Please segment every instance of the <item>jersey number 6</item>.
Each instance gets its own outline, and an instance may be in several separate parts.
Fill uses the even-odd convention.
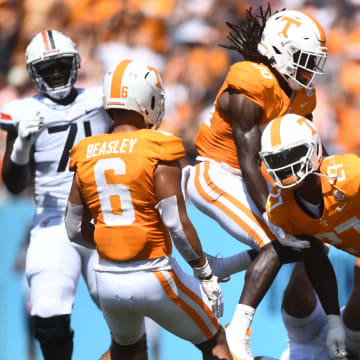
[[[106,173],[111,173],[114,175],[122,175],[126,174],[126,165],[124,161],[119,158],[112,158],[110,159],[102,159],[98,160],[94,167],[94,174],[101,206],[104,221],[106,225],[111,226],[131,225],[135,220],[135,214],[130,191],[124,184],[109,183],[106,178]]]

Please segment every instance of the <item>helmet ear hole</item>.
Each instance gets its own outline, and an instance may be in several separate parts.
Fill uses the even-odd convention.
[[[152,96],[151,103],[151,109],[154,110],[155,106],[155,98],[156,97]]]

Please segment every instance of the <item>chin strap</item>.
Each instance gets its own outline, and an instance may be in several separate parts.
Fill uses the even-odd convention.
[[[320,177],[324,177],[329,179],[330,184],[332,184],[336,181],[337,177],[337,175],[336,174],[332,175],[328,175],[322,174],[318,172],[314,172],[312,173]]]

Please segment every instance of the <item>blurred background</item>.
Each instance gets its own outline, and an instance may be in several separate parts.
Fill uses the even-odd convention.
[[[193,145],[194,137],[201,123],[208,118],[217,91],[224,79],[230,64],[241,60],[240,55],[218,46],[227,43],[228,28],[225,21],[236,23],[242,20],[245,10],[251,5],[256,11],[260,5],[267,6],[269,1],[220,0],[0,0],[0,110],[7,101],[36,94],[25,68],[24,52],[27,45],[36,33],[45,29],[56,29],[71,37],[77,44],[82,59],[77,86],[96,86],[101,84],[104,72],[124,58],[139,58],[159,70],[162,74],[167,95],[165,117],[161,128],[183,138],[187,151],[187,161],[193,164],[196,154]],[[326,73],[317,84],[317,104],[314,119],[329,154],[351,152],[360,155],[360,0],[281,0],[269,2],[273,10],[284,8],[302,10],[317,19],[326,30],[329,56],[326,66]],[[23,265],[28,230],[34,210],[30,190],[20,196],[10,197],[0,180],[0,360],[17,359],[32,360],[40,358],[36,344],[34,351],[28,346],[26,282],[23,277]],[[253,326],[251,345],[254,353],[279,357],[286,345],[286,334],[280,318],[281,296],[289,277],[291,265],[283,269],[257,312]],[[98,359],[110,343],[110,337],[102,316],[91,302],[84,285],[80,284],[73,315],[73,326],[75,330],[75,360]],[[217,226],[215,222],[201,214],[189,204],[189,213],[202,239],[205,249],[212,254],[229,255],[245,248]],[[161,330],[154,333],[152,360],[199,358],[201,354],[193,346]],[[340,301],[344,304],[351,288],[353,258],[332,249],[331,254],[340,284]],[[243,274],[239,274],[223,285],[226,309],[222,324],[230,322],[243,282]],[[0,131],[0,162],[2,161],[6,133]],[[189,267],[181,261],[183,267],[189,271]],[[38,353],[32,357],[28,353]]]

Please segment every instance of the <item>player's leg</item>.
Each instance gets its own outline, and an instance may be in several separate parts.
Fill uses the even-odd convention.
[[[74,247],[78,252],[81,258],[81,272],[86,285],[88,289],[90,295],[96,306],[99,308],[98,295],[94,266],[98,260],[98,254],[96,250],[87,248],[81,245],[73,244]]]
[[[80,274],[81,262],[79,255],[74,249],[66,236],[65,227],[61,224],[62,218],[51,217],[40,222],[32,231],[26,262],[26,274],[30,288],[30,298],[32,306],[31,312],[34,322],[34,335],[39,342],[45,360],[62,360],[71,359],[73,347],[73,331],[70,326],[70,316],[74,302],[74,297]]]
[[[209,340],[200,344],[196,345],[200,350],[203,354],[203,359],[209,360],[228,359],[232,359],[232,357],[229,358],[229,351],[227,343],[226,336],[224,329],[220,327],[220,330]]]
[[[151,358],[154,360],[159,360],[160,358],[161,344],[161,329],[159,325],[151,319],[150,320],[147,316],[145,319],[145,327],[148,341],[149,353],[151,354]]]
[[[147,360],[147,350],[144,317],[142,313],[143,300],[142,289],[140,289],[142,276],[137,274],[137,272],[122,274],[115,271],[104,271],[104,266],[108,265],[113,266],[108,262],[102,261],[103,271],[97,270],[95,272],[99,303],[105,319],[112,335],[112,342],[110,348],[111,360]],[[109,359],[109,353],[108,352],[103,355],[102,360]]]
[[[327,332],[327,317],[319,301],[314,292],[311,284],[306,274],[303,262],[301,262],[296,264],[292,273],[290,280],[284,293],[282,307],[282,318],[288,334],[288,348],[281,358],[284,360],[305,360],[310,359],[331,360],[325,344]]]
[[[345,328],[346,338],[346,346],[349,353],[349,359],[360,359],[360,258],[356,258],[355,262],[354,271],[354,287],[348,302],[344,310],[343,315],[343,319]]]
[[[298,318],[304,318],[310,315],[314,310],[317,304],[318,300],[314,293],[311,283],[308,278],[303,263],[299,261],[295,266],[288,284],[285,290],[283,298],[282,307],[283,311],[287,314],[293,317]]]
[[[232,236],[255,249],[263,248],[254,261],[248,253],[248,263],[249,267],[245,279],[245,286],[236,309],[231,323],[226,329],[229,347],[237,358],[253,359],[248,346],[250,332],[249,328],[256,308],[271,284],[281,266],[278,253],[271,241],[272,237],[263,220],[261,215],[248,194],[241,177],[232,173],[218,165],[203,161],[191,169],[186,188],[189,199],[203,212],[214,219]]]
[[[167,271],[157,271],[152,274],[153,278],[147,282],[152,285],[153,292],[145,291],[146,300],[146,315],[177,336],[189,341],[196,345],[203,352],[203,359],[232,359],[231,354],[226,341],[226,337],[224,331],[216,318],[213,317],[208,299],[201,289],[201,285],[199,281],[193,277],[183,272],[175,260],[172,263],[173,270]]]
[[[271,234],[266,227],[261,215],[248,194],[245,186],[242,180],[241,176],[233,174],[230,170],[226,170],[219,164],[214,164],[207,161],[203,161],[191,168],[186,186],[187,198],[201,211],[213,219],[232,236],[239,241],[250,246],[252,248],[258,250],[270,241]]]
[[[144,334],[142,338],[135,343],[130,345],[120,345],[113,341],[110,349],[111,355],[111,360],[148,360],[147,351],[146,335]]]

